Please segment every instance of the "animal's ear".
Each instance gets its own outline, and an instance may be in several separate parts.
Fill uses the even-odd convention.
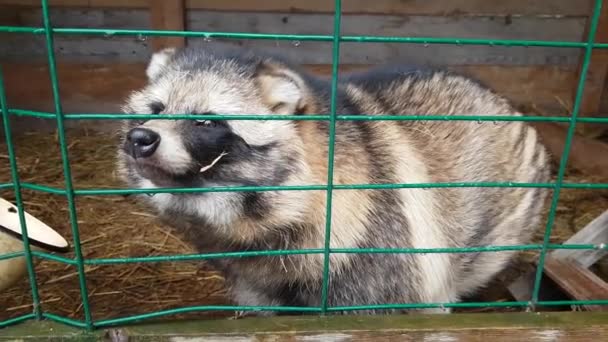
[[[308,105],[307,101],[308,97],[306,84],[302,78],[298,73],[279,63],[272,61],[263,61],[258,64],[255,77],[263,101],[275,114],[291,115],[305,112]]]
[[[174,48],[165,48],[153,54],[150,60],[146,70],[146,74],[149,80],[151,81],[157,78],[161,74],[164,69],[169,63],[177,50]]]

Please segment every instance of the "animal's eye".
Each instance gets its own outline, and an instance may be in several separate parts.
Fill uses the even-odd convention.
[[[150,104],[149,107],[153,114],[158,114],[164,110],[165,109],[165,105],[163,103],[159,102],[154,102]]]

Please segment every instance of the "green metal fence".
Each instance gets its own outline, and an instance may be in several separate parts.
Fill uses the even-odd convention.
[[[32,319],[47,319],[88,330],[168,315],[196,311],[303,311],[321,314],[336,311],[350,311],[374,309],[493,307],[522,307],[574,305],[608,305],[608,300],[570,301],[539,301],[539,292],[546,254],[551,249],[608,249],[606,245],[580,244],[553,244],[549,242],[554,222],[561,189],[608,189],[608,183],[566,183],[564,177],[577,122],[608,124],[608,118],[578,118],[592,50],[608,48],[608,43],[594,43],[603,0],[595,0],[588,37],[585,42],[471,39],[418,37],[341,36],[341,0],[335,0],[334,35],[261,34],[246,33],[140,30],[53,28],[49,15],[48,0],[41,0],[44,27],[26,27],[0,26],[0,32],[45,35],[55,113],[48,113],[10,108],[5,95],[5,86],[0,66],[0,99],[11,170],[12,183],[0,185],[0,189],[14,189],[20,222],[25,227],[21,189],[35,190],[67,197],[75,254],[72,259],[30,249],[27,231],[23,230],[24,252],[0,255],[0,260],[26,256],[33,303],[33,313],[0,322],[0,328]],[[100,35],[171,36],[242,39],[265,39],[299,41],[332,41],[333,47],[331,109],[329,115],[291,116],[265,115],[173,115],[169,116],[106,114],[65,114],[61,105],[53,41],[54,35]],[[215,120],[325,120],[330,122],[330,136],[327,184],[320,186],[288,186],[140,189],[77,189],[73,187],[64,126],[65,120],[118,119],[143,119],[160,120],[202,119]],[[418,44],[451,44],[573,48],[584,49],[583,63],[571,117],[527,116],[523,117],[501,116],[439,115],[429,116],[407,115],[352,116],[336,114],[336,92],[341,42],[380,42]],[[291,191],[296,190],[322,190],[327,192],[327,212],[324,248],[303,250],[279,250],[126,258],[110,258],[84,259],[81,250],[75,200],[77,196],[159,193],[183,193],[239,191]],[[333,185],[334,140],[337,120],[390,120],[499,121],[539,121],[568,123],[567,136],[555,183],[476,182],[405,184],[363,184]],[[523,188],[540,187],[552,189],[553,193],[549,214],[542,243],[525,245],[421,249],[404,248],[398,249],[330,249],[332,190],[427,188],[455,188],[459,187],[484,187]],[[313,307],[194,306],[105,320],[94,320],[89,303],[84,266],[91,265],[198,260],[251,256],[270,256],[314,253],[324,255],[324,268],[322,306]],[[456,253],[514,251],[530,251],[540,251],[539,264],[536,271],[533,294],[529,301],[462,303],[395,303],[342,307],[328,306],[329,258],[330,253]],[[61,189],[35,184],[20,182],[9,120],[10,116],[23,116],[57,120],[65,180],[65,188]],[[34,257],[72,265],[77,267],[84,314],[84,320],[76,320],[46,312],[40,302],[35,274],[32,261]]]

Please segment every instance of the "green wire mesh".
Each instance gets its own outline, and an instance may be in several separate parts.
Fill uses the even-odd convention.
[[[10,108],[7,102],[3,75],[0,67],[0,101],[11,171],[11,183],[0,184],[0,189],[13,189],[23,234],[24,252],[0,255],[0,261],[25,256],[33,301],[33,313],[0,322],[0,328],[32,319],[47,319],[87,330],[193,311],[258,311],[267,310],[287,312],[300,311],[320,314],[337,311],[350,311],[376,309],[464,308],[495,307],[522,307],[574,305],[608,305],[608,300],[562,301],[539,301],[540,286],[547,251],[558,249],[608,249],[605,245],[581,244],[549,244],[561,189],[608,189],[608,183],[564,183],[564,176],[577,122],[608,124],[608,118],[579,118],[583,93],[593,49],[607,49],[608,43],[594,43],[603,0],[595,0],[588,37],[585,42],[471,39],[416,37],[344,36],[340,34],[341,22],[341,0],[335,0],[333,35],[266,34],[180,31],[53,28],[50,21],[48,0],[41,0],[44,27],[26,27],[0,26],[0,32],[41,34],[45,36],[55,112],[49,113]],[[332,82],[331,109],[329,115],[291,116],[265,115],[175,115],[161,116],[112,114],[64,113],[61,104],[55,59],[53,39],[55,35],[93,35],[116,36],[123,35],[288,40],[332,42]],[[327,185],[193,188],[138,189],[75,189],[72,182],[64,125],[65,120],[91,120],[142,119],[162,120],[197,119],[220,120],[326,120],[330,123]],[[471,116],[465,115],[441,116],[398,115],[394,116],[336,115],[336,96],[341,42],[375,42],[421,44],[445,44],[576,48],[584,49],[583,64],[571,117],[511,116]],[[327,210],[324,248],[303,250],[278,250],[157,256],[153,257],[84,259],[81,250],[75,200],[77,196],[95,196],[152,193],[178,193],[244,191],[320,191],[327,191]],[[346,120],[419,120],[442,121],[493,121],[568,122],[567,136],[555,183],[471,182],[409,184],[357,184],[333,185],[334,146],[336,122]],[[548,188],[554,191],[542,243],[530,245],[418,249],[409,248],[391,249],[330,249],[332,192],[358,189],[457,188],[463,187]],[[319,307],[198,306],[179,308],[105,320],[94,320],[89,303],[84,266],[135,263],[203,260],[217,258],[236,258],[250,256],[272,256],[294,254],[324,254],[322,301]],[[539,263],[535,274],[533,294],[529,301],[462,303],[420,303],[328,307],[329,255],[339,253],[456,253],[518,251],[540,250]],[[57,120],[65,184],[64,189],[20,182],[9,120],[11,116],[24,116]],[[68,199],[69,219],[73,234],[75,254],[74,259],[31,250],[25,224],[23,204],[21,193],[23,189],[32,190],[64,196]],[[33,257],[64,263],[77,267],[84,317],[82,321],[59,316],[44,311],[41,306],[33,263]]]

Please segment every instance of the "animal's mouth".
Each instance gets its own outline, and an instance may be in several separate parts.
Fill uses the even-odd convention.
[[[168,170],[160,164],[148,158],[134,158],[133,156],[126,154],[125,157],[127,160],[128,167],[139,177],[147,180],[151,182],[156,186],[161,187],[199,187],[203,180],[201,178],[197,173],[197,167],[192,167],[185,172],[175,173]]]
[[[127,160],[128,167],[131,169],[140,177],[148,180],[156,186],[163,187],[203,187],[208,179],[215,179],[221,163],[226,160],[229,154],[228,152],[222,152],[214,159],[209,163],[203,163],[193,162],[192,165],[185,170],[180,170],[179,173],[169,169],[154,158],[137,158],[125,152],[124,156]]]

